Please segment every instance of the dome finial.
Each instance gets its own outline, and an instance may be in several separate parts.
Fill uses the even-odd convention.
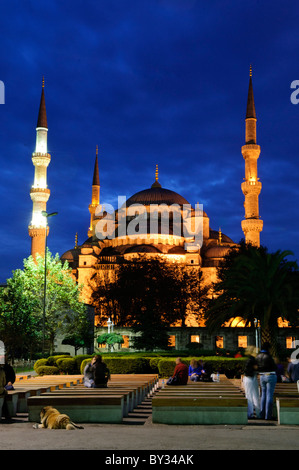
[[[151,187],[154,188],[161,188],[161,186],[159,182],[158,181],[158,164],[156,164],[155,177],[155,182],[153,183]]]
[[[222,234],[221,227],[219,227],[219,245],[221,245],[222,241]]]
[[[78,245],[78,233],[76,233],[75,238],[75,249],[77,249]]]

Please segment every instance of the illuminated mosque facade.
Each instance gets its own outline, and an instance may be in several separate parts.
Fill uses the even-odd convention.
[[[61,256],[62,261],[68,261],[77,282],[84,285],[83,302],[91,304],[89,281],[96,267],[106,276],[114,277],[120,260],[128,259],[141,255],[148,257],[160,257],[172,263],[180,263],[187,267],[197,267],[202,270],[204,281],[208,284],[217,280],[217,268],[224,257],[237,244],[226,235],[212,227],[207,213],[198,206],[194,208],[182,195],[163,187],[159,179],[158,166],[152,182],[147,189],[143,189],[133,195],[111,214],[105,211],[100,199],[100,179],[98,150],[96,150],[94,169],[91,186],[90,221],[85,242],[70,249]],[[252,73],[250,68],[249,86],[245,122],[245,143],[241,150],[245,164],[245,176],[241,186],[244,197],[244,219],[241,223],[245,241],[260,247],[260,233],[264,227],[259,212],[259,197],[262,185],[258,177],[258,167],[257,163],[260,153],[256,135],[257,122],[252,82]],[[47,184],[47,171],[51,158],[47,150],[47,139],[48,127],[43,83],[36,133],[36,147],[32,157],[34,168],[34,182],[30,192],[33,206],[29,235],[32,241],[31,253],[34,258],[38,252],[44,256],[46,231],[48,231],[47,219],[42,213],[46,208],[50,193]],[[197,324],[191,313],[186,322],[187,328],[174,327],[169,331],[170,343],[178,350],[184,349],[189,342],[200,343],[204,349],[213,349],[217,346],[232,350],[255,343],[255,330],[244,327],[240,321],[234,318],[231,324],[220,329],[214,337],[208,334],[203,324]],[[123,347],[129,348],[133,333],[127,328],[119,328],[115,325],[115,331],[123,335],[124,339]],[[128,227],[136,222],[136,207],[139,208],[138,230],[128,234]],[[201,240],[197,240],[195,227],[200,227]],[[168,220],[168,230],[164,230],[163,220]],[[176,214],[181,216],[182,223],[177,223]],[[95,326],[99,320],[95,315]],[[162,218],[166,211],[167,219]],[[98,328],[99,334],[104,330]]]

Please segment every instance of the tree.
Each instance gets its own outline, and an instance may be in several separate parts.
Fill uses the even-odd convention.
[[[114,333],[104,333],[99,336],[96,340],[98,344],[107,344],[110,351],[110,347],[112,346],[112,350],[115,344],[122,344],[125,342],[124,341],[123,337],[119,334],[112,332]]]
[[[38,329],[39,321],[38,317],[33,313],[37,306],[37,300],[33,297],[24,295],[26,283],[26,279],[22,270],[17,270],[14,274],[12,278],[7,280],[7,286],[0,290],[0,339],[4,342],[7,356],[11,358],[12,363],[16,357],[24,357],[33,353],[37,348],[38,342],[40,338]]]
[[[86,348],[90,347],[93,343],[94,337],[94,327],[93,323],[87,316],[85,310],[77,314],[71,323],[69,321],[65,328],[66,335],[62,341],[62,344],[70,345],[74,347],[75,351],[75,356],[80,348]]]
[[[70,325],[74,329],[79,325],[86,312],[85,304],[80,301],[81,287],[78,286],[71,275],[71,271],[66,261],[63,265],[57,253],[54,258],[48,250],[47,255],[45,322],[45,331],[46,337],[50,344],[50,352],[52,353],[54,349],[54,341],[58,333],[63,334],[69,334]],[[24,260],[24,270],[14,270],[12,279],[8,281],[8,290],[4,290],[6,297],[1,297],[1,321],[3,325],[4,311],[7,323],[9,318],[10,325],[18,325],[19,320],[15,318],[19,315],[27,318],[29,335],[28,338],[35,338],[41,340],[42,336],[42,327],[44,300],[44,286],[45,262],[44,257],[37,255],[35,262],[32,256]],[[25,344],[27,338],[20,338],[20,344]],[[11,294],[9,299],[7,293]]]
[[[204,292],[199,289],[201,276],[197,271],[185,268],[156,257],[150,258],[140,256],[129,261],[122,262],[117,269],[115,280],[105,279],[96,271],[94,278],[94,288],[92,296],[93,303],[101,314],[103,324],[109,315],[117,326],[129,326],[136,334],[132,344],[138,349],[168,348],[168,331],[169,327],[179,321],[184,327],[186,315],[196,307],[198,310],[200,295]]]
[[[211,285],[204,285],[203,280],[203,274],[201,268],[175,264],[170,266],[172,279],[175,284],[175,289],[176,295],[174,301],[174,308],[177,320],[180,324],[180,326],[185,327],[187,318],[189,314],[193,314],[195,318],[194,318],[198,323],[203,317],[203,312],[207,306],[208,296]]]
[[[272,353],[277,354],[276,334],[278,326],[278,319],[281,318],[294,324],[298,322],[299,294],[299,286],[298,267],[296,262],[286,260],[292,253],[288,251],[278,251],[271,253],[264,247],[256,247],[242,242],[239,247],[229,254],[218,271],[219,282],[214,285],[215,296],[211,301],[206,314],[206,325],[209,330],[215,330],[233,318],[240,317],[244,320],[246,326],[253,326],[255,318],[260,322],[262,342],[269,341],[272,346]]]

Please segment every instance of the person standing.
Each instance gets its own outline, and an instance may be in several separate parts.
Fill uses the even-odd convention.
[[[256,359],[257,354],[257,350],[254,346],[250,346],[245,350],[245,355],[249,357],[245,365],[243,382],[248,405],[247,413],[248,415],[248,419],[259,418],[260,416],[260,398],[258,382],[257,377],[257,371],[258,367]]]
[[[261,419],[271,420],[273,417],[273,399],[276,383],[277,383],[276,366],[275,362],[269,351],[271,345],[267,342],[262,345],[261,352],[257,355],[256,359],[258,368],[258,372],[260,377],[261,397],[261,408],[260,415]]]

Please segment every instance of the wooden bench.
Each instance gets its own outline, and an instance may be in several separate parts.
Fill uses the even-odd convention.
[[[80,395],[72,396],[61,394],[62,395],[28,397],[27,403],[29,416],[28,415],[29,421],[40,422],[40,411],[45,406],[52,406],[56,408],[62,413],[66,414],[76,423],[108,423],[113,424],[122,422],[124,414],[124,395],[93,395],[95,396]]]
[[[4,402],[4,398],[2,395],[0,398],[0,419],[2,419],[2,409]]]
[[[233,396],[225,397],[210,397],[206,395],[205,397],[179,396],[163,396],[158,395],[152,399],[152,419],[153,423],[183,425],[208,424],[247,424],[248,420],[247,415],[247,401],[245,397],[237,397]]]
[[[107,389],[88,389],[84,391],[76,390],[70,390],[64,391],[60,390],[52,392],[43,393],[41,396],[43,397],[64,396],[70,396],[74,397],[79,396],[108,396],[123,395],[124,399],[124,411],[123,413],[125,417],[131,412],[132,412],[135,406],[135,398],[134,391],[130,390],[124,390],[120,389],[107,392]]]
[[[288,398],[281,397],[277,397],[276,399],[277,417],[279,425],[299,425],[299,398],[294,398],[286,397]]]

